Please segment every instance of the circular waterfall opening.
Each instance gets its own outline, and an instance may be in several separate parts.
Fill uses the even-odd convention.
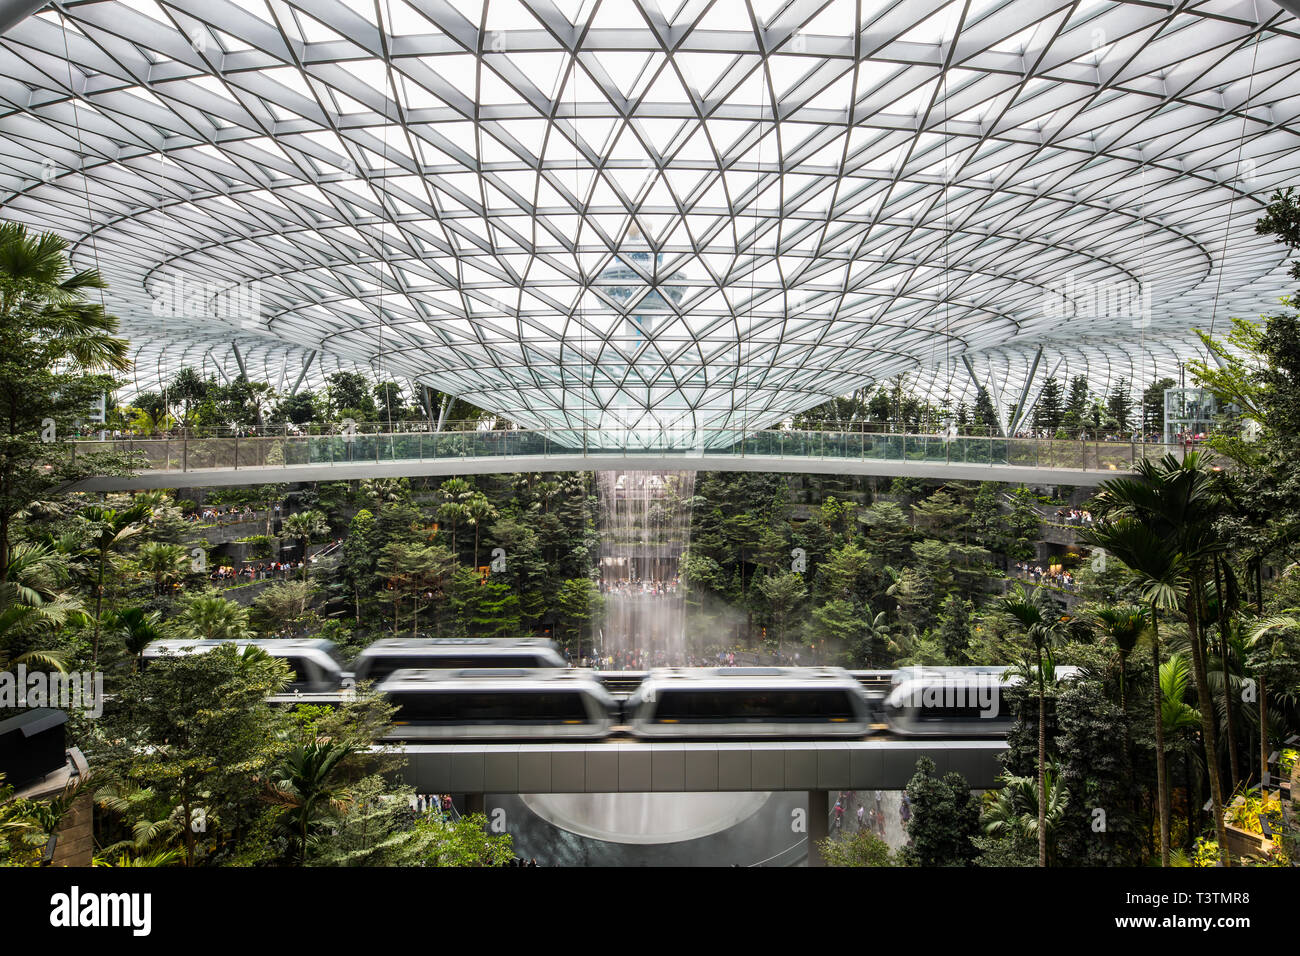
[[[763,808],[772,795],[765,792],[723,793],[644,793],[536,794],[520,795],[521,801],[535,814],[555,826],[583,837],[624,844],[665,844],[693,840],[729,829],[743,822]]]

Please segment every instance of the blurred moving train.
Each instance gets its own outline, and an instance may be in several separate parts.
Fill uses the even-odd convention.
[[[780,737],[861,737],[872,731],[868,701],[861,684],[843,669],[831,667],[743,667],[735,668],[664,668],[652,670],[623,706],[631,733],[648,738],[696,736],[715,737],[751,737],[756,735]]]
[[[564,668],[567,664],[551,641],[536,639],[440,639],[393,638],[377,640],[359,653],[354,666],[354,680],[382,680],[399,670],[414,669],[466,670],[476,668],[532,669],[537,668]]]
[[[378,641],[358,657],[355,680],[371,680],[398,708],[387,740],[513,739],[599,739],[618,733],[649,739],[805,739],[860,738],[886,729],[899,736],[1004,737],[1014,720],[1003,691],[1021,680],[1001,667],[908,667],[887,673],[852,673],[837,667],[658,668],[647,673],[624,699],[609,692],[599,672],[568,668],[550,641],[394,639]],[[353,683],[331,641],[273,639],[232,642],[259,647],[289,663],[295,678],[282,702],[301,694],[329,694]],[[144,651],[145,664],[176,653],[204,653],[225,642],[172,640],[151,643]],[[1073,677],[1077,668],[1057,667],[1057,678]]]
[[[189,654],[204,654],[224,644],[234,644],[238,647],[256,646],[272,656],[285,660],[292,673],[292,680],[285,690],[291,693],[327,693],[344,687],[345,675],[342,658],[335,644],[327,639],[277,639],[219,640],[196,640],[172,639],[155,641],[146,646],[142,653],[142,667],[146,667],[163,658]]]
[[[479,668],[456,671],[420,669],[399,670],[376,686],[397,708],[388,739],[507,739],[536,737],[574,739],[600,739],[610,734],[619,713],[618,703],[589,671],[566,669],[507,669]]]
[[[1004,695],[1005,690],[1023,683],[1021,676],[1008,673],[1007,667],[946,667],[903,667],[894,673],[891,687],[883,702],[884,717],[893,732],[900,735],[954,737],[1005,736],[1015,721],[1015,716]],[[1078,667],[1055,667],[1055,679],[1071,679],[1078,675]]]

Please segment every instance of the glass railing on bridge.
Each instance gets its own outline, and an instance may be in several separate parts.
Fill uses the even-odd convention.
[[[766,430],[742,434],[733,429],[687,429],[644,432],[569,429],[540,430],[472,430],[449,432],[406,432],[284,436],[91,440],[69,442],[72,457],[105,450],[137,454],[142,472],[198,472],[214,469],[264,469],[394,462],[491,459],[538,460],[584,458],[713,458],[809,459],[1004,466],[1092,471],[1130,471],[1138,461],[1179,452],[1183,446],[1149,443],[831,431]]]

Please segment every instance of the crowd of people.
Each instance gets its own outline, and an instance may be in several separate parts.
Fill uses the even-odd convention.
[[[1061,509],[1057,510],[1056,515],[1057,523],[1066,525],[1081,526],[1089,526],[1093,524],[1093,517],[1090,511],[1079,509],[1070,508],[1072,509]]]
[[[1017,576],[1023,580],[1031,581],[1035,584],[1049,586],[1073,592],[1077,586],[1077,580],[1072,573],[1064,569],[1058,571],[1051,568],[1045,569],[1040,565],[1036,565],[1023,562],[1017,562],[1015,569]]]
[[[830,827],[831,833],[842,833],[846,830],[845,820],[856,821],[856,830],[869,829],[872,834],[882,839],[887,837],[887,823],[885,809],[885,793],[877,789],[869,799],[855,791],[841,791],[831,811]],[[911,805],[907,794],[902,792],[899,806],[899,822],[904,834],[911,816]]]
[[[598,586],[600,593],[624,596],[646,595],[659,596],[676,596],[680,588],[680,578],[675,575],[672,579],[664,580],[658,579],[644,580],[624,578],[611,580],[601,579]]]
[[[1110,443],[1122,442],[1141,443],[1161,443],[1162,437],[1158,432],[1144,433],[1139,430],[1129,432],[1113,431],[1097,434],[1084,430],[1070,438],[1058,438],[1058,434],[1046,429],[1021,429],[1012,436],[1017,439],[1096,441]]]
[[[418,814],[435,815],[440,816],[443,822],[451,823],[455,815],[452,794],[414,794],[410,799],[410,808]]]
[[[816,665],[818,661],[810,648],[805,647],[800,651],[760,655],[747,651],[724,650],[713,653],[693,654],[672,654],[663,650],[626,650],[584,655],[577,661],[570,661],[571,665],[600,670],[625,671],[643,671],[658,667],[722,667],[779,665],[784,666]]]
[[[651,650],[639,649],[614,651],[601,654],[585,655],[577,662],[577,666],[599,670],[622,671],[644,671],[659,667],[715,667],[736,666],[736,656],[734,652],[720,652],[715,656],[688,654],[684,656],[672,655],[662,649]]]
[[[271,580],[287,580],[301,575],[304,564],[302,559],[288,561],[272,560],[246,562],[237,568],[228,564],[221,564],[208,575],[211,581],[227,586],[238,583]],[[308,556],[305,563],[315,563],[323,556],[341,546],[343,539],[335,539],[315,554]]]
[[[246,564],[237,569],[229,565],[220,565],[208,576],[215,583],[228,585],[245,581],[276,580],[288,580],[302,573],[303,561],[269,561]]]
[[[191,511],[184,514],[182,519],[193,524],[215,524],[219,527],[226,525],[260,520],[265,517],[265,512],[259,512],[247,505],[231,505],[223,508],[219,506],[205,507],[200,510]],[[274,518],[278,519],[281,514],[281,506],[277,502],[272,509]]]

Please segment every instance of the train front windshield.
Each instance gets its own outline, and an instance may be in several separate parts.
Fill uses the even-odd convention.
[[[498,693],[487,691],[455,691],[437,692],[395,691],[388,695],[391,702],[399,707],[394,720],[404,723],[481,724],[556,723],[577,723],[589,721],[589,717],[582,694],[573,692],[537,691]]]
[[[273,655],[278,659],[284,661],[290,671],[290,684],[308,683],[314,680],[313,672],[310,665],[304,657],[293,655]]]
[[[850,694],[846,691],[754,690],[738,691],[670,689],[660,691],[654,715],[655,722],[682,723],[711,723],[777,721],[782,722],[848,722],[858,719]]]

